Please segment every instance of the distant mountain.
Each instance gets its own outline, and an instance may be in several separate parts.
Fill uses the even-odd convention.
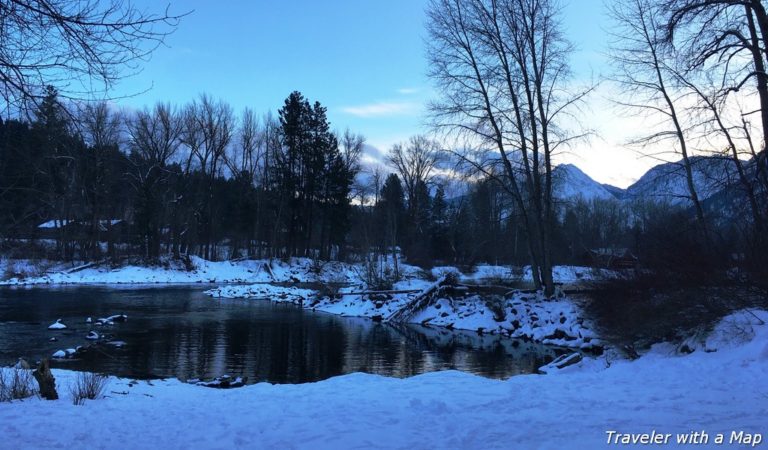
[[[627,200],[643,199],[667,202],[673,204],[684,205],[690,202],[690,195],[685,170],[681,160],[677,162],[659,164],[648,171],[635,183],[628,187],[622,199]],[[737,182],[737,175],[735,163],[731,158],[695,156],[691,158],[691,165],[694,183],[699,199],[703,202],[727,187]]]
[[[616,199],[620,199],[624,197],[626,193],[626,190],[618,187],[607,184],[602,184],[603,188],[612,194]]]
[[[617,199],[616,191],[624,192],[621,189],[598,183],[574,165],[570,164],[557,165],[553,170],[553,194],[555,198],[561,201],[572,201],[580,198],[584,200],[601,199]]]

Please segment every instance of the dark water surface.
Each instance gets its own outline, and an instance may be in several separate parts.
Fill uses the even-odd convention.
[[[473,333],[408,325],[395,327],[359,318],[342,317],[304,310],[296,306],[260,300],[212,299],[204,295],[202,286],[111,287],[0,288],[0,364],[11,364],[20,356],[32,361],[54,354],[56,350],[93,344],[84,337],[92,329],[126,343],[122,349],[103,343],[86,355],[72,360],[54,361],[54,367],[93,371],[134,378],[212,378],[226,374],[247,377],[249,382],[303,383],[357,371],[401,377],[450,368],[496,378],[531,372],[563,353],[562,349]],[[127,314],[129,321],[99,328],[85,322],[87,317],[105,317],[114,314]],[[68,328],[59,332],[47,329],[59,317]]]

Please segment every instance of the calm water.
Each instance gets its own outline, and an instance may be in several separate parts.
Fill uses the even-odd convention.
[[[358,371],[401,377],[451,368],[495,378],[503,378],[522,373],[530,373],[564,352],[560,349],[467,332],[453,332],[416,326],[394,326],[374,323],[366,319],[348,318],[303,310],[297,306],[260,300],[215,300],[202,294],[202,286],[142,288],[86,287],[0,289],[0,364],[11,364],[21,355],[32,362],[61,349],[92,344],[83,337],[92,329],[126,343],[122,348],[101,344],[86,356],[76,360],[54,361],[54,367],[103,372],[120,376],[139,378],[177,377],[183,379],[216,377],[225,374],[248,377],[248,382],[302,383]],[[98,318],[121,313],[128,314],[128,322],[98,328],[84,322],[87,317]],[[65,331],[50,331],[46,327],[58,318],[69,327]]]

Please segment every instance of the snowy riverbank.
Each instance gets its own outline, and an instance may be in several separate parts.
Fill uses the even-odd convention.
[[[223,261],[212,262],[192,255],[186,265],[182,261],[165,258],[160,266],[125,264],[115,268],[106,263],[58,263],[42,260],[18,260],[0,259],[0,274],[6,274],[0,281],[0,286],[80,284],[145,284],[236,283],[288,283],[295,282],[314,283],[360,283],[363,271],[362,265],[337,262],[315,262],[307,258],[293,258],[286,262],[278,259]],[[511,267],[481,264],[468,273],[461,274],[463,280],[475,281],[486,280],[530,282],[530,274],[524,269],[515,270]],[[565,266],[556,266],[554,272],[557,282],[572,284],[612,274],[610,272],[583,267]],[[417,267],[400,263],[400,269],[406,279],[426,274]],[[434,278],[448,272],[459,272],[456,267],[434,267],[430,272]]]
[[[768,407],[768,325],[768,311],[738,313],[724,319],[706,341],[707,350],[676,357],[673,346],[659,345],[636,361],[613,359],[608,355],[584,361],[551,375],[522,375],[501,382],[453,371],[431,373],[406,379],[396,379],[358,373],[304,385],[272,385],[264,383],[226,391],[199,387],[172,380],[133,383],[122,379],[110,379],[106,398],[87,402],[82,406],[73,406],[66,393],[74,372],[54,371],[63,399],[49,402],[35,399],[0,404],[0,433],[3,447],[12,448],[334,448],[554,448],[587,449],[618,447],[623,444],[608,444],[608,432],[671,434],[666,447],[676,447],[677,435],[688,436],[691,431],[706,431],[709,443],[696,448],[750,448],[745,437],[760,434],[765,447]],[[717,433],[724,433],[724,444],[714,444]]]
[[[205,291],[208,295],[218,298],[250,298],[293,303],[312,310],[345,316],[367,317],[376,320],[387,320],[406,306],[414,298],[434,285],[434,279],[454,272],[461,282],[486,284],[490,283],[513,282],[523,286],[531,277],[524,270],[501,266],[479,265],[468,273],[460,273],[455,267],[437,267],[428,272],[406,264],[401,264],[402,280],[394,284],[393,291],[411,291],[371,296],[356,293],[370,290],[362,278],[363,268],[359,265],[336,262],[318,263],[306,258],[294,258],[287,262],[276,260],[254,260],[211,262],[192,256],[186,267],[179,261],[167,260],[164,266],[152,267],[127,265],[115,268],[104,265],[83,266],[66,269],[62,267],[41,276],[15,277],[0,281],[0,285],[15,286],[106,284],[118,285],[129,284],[217,283],[219,287]],[[487,295],[443,296],[403,320],[412,323],[529,339],[547,344],[587,349],[601,346],[593,326],[583,315],[579,298],[561,296],[556,299],[545,299],[538,295],[509,291],[491,299]],[[555,268],[554,275],[557,282],[573,286],[611,273],[581,267],[561,266]],[[339,298],[305,288],[287,285],[294,283],[314,283],[338,288]],[[20,273],[33,273],[32,262],[13,262]]]
[[[319,265],[306,258],[295,258],[288,262],[277,260],[208,261],[192,255],[189,259],[189,266],[178,260],[166,259],[160,266],[124,265],[112,268],[107,264],[58,265],[50,267],[40,274],[42,266],[48,267],[50,263],[26,260],[2,261],[0,269],[4,273],[14,273],[25,274],[29,276],[12,276],[4,280],[0,280],[0,285],[12,286],[29,285],[102,284],[147,284],[236,283],[293,282],[346,282],[356,276],[352,265],[334,262]]]

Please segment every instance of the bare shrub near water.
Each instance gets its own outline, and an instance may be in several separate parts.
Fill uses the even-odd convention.
[[[17,368],[7,369],[0,368],[0,402],[8,402],[27,398],[32,396],[36,393],[33,382],[33,377],[30,370]]]
[[[74,405],[82,405],[86,399],[93,400],[102,397],[108,384],[108,379],[107,375],[85,372],[79,372],[74,381],[70,386],[70,392],[72,399]]]

